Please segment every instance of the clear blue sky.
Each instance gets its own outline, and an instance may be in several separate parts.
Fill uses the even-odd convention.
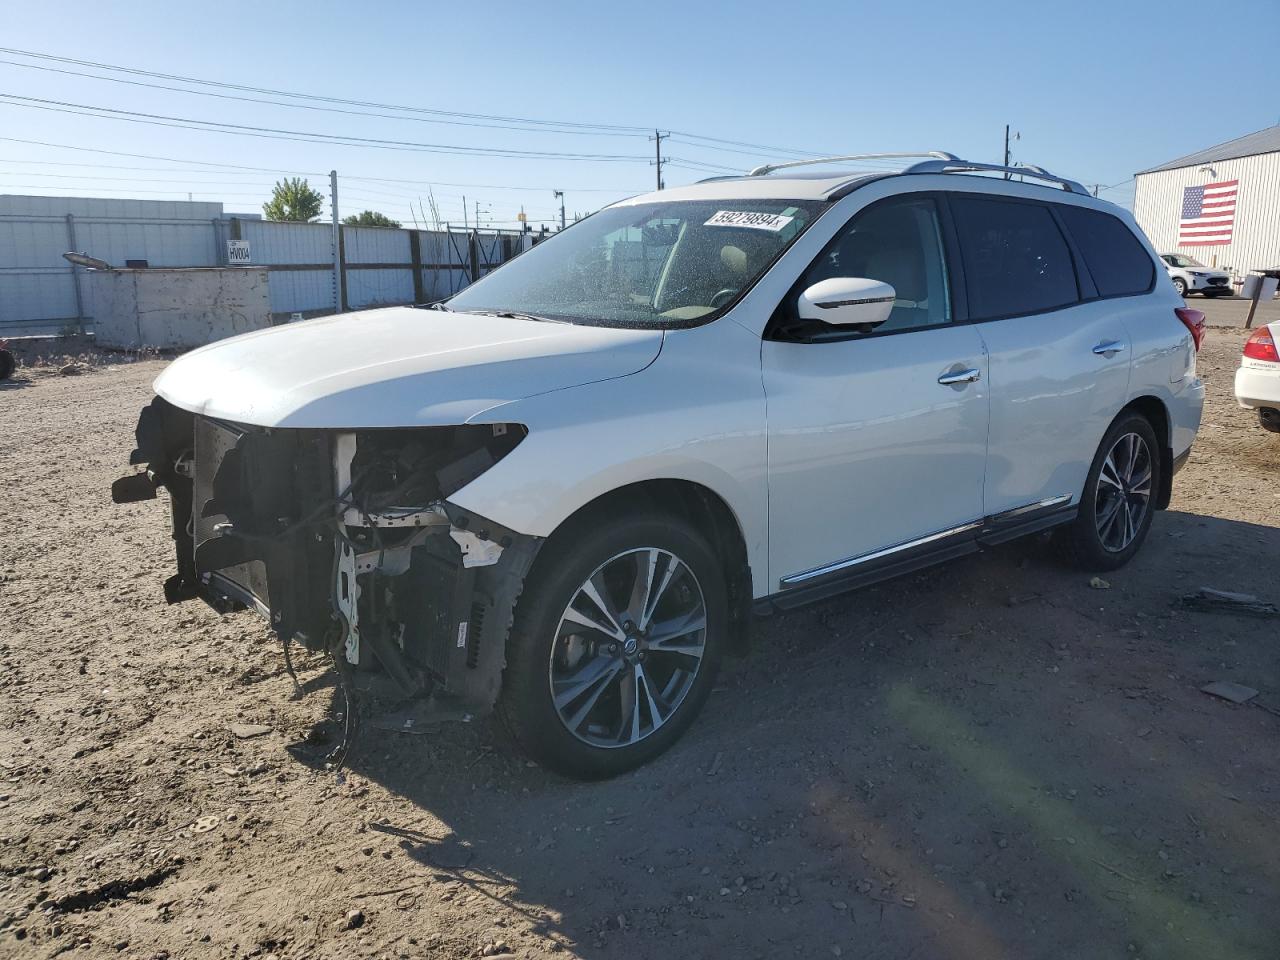
[[[946,149],[973,159],[999,160],[1005,122],[1021,134],[1013,155],[1092,184],[1123,184],[1102,196],[1127,205],[1134,171],[1280,121],[1276,1],[1203,3],[777,3],[480,3],[93,3],[21,4],[8,0],[1,45],[40,53],[256,87],[475,114],[667,130],[816,152]],[[427,114],[367,117],[199,96],[15,66],[21,63],[174,86],[186,84],[0,53],[0,93],[249,126],[455,146],[637,157],[623,160],[472,156],[262,139],[31,109],[0,97],[0,137],[55,142],[60,149],[0,139],[0,192],[223,200],[229,210],[258,211],[277,173],[303,172],[319,187],[332,167],[342,175],[341,214],[372,207],[404,222],[430,182],[445,219],[462,220],[462,197],[481,202],[483,220],[512,221],[522,204],[533,221],[556,216],[553,187],[566,190],[569,215],[653,187],[652,144],[642,132],[570,134],[516,124],[500,129],[433,122],[458,118]],[[687,142],[677,134],[662,146],[677,160],[741,169],[779,156],[769,150]],[[667,185],[689,182],[716,171],[671,167]],[[173,163],[73,150],[67,146],[176,158]],[[198,166],[195,160],[262,168],[257,172]]]

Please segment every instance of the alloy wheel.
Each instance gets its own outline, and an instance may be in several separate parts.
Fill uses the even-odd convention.
[[[1151,504],[1153,469],[1152,453],[1146,441],[1139,434],[1131,432],[1122,435],[1114,443],[1103,462],[1098,477],[1095,495],[1095,521],[1099,540],[1104,548],[1113,553],[1122,552],[1134,541],[1146,520]]]
[[[578,587],[561,617],[553,643],[548,674],[552,699],[559,719],[575,737],[597,748],[627,747],[655,733],[675,714],[698,676],[706,649],[707,607],[701,587],[689,566],[669,551],[649,546],[623,551],[603,563]]]

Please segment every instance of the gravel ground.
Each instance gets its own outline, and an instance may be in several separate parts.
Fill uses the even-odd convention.
[[[1103,589],[1057,563],[1042,541],[1024,542],[756,625],[754,654],[730,664],[698,725],[659,762],[606,784],[576,785],[524,764],[488,723],[441,726],[421,735],[379,733],[367,725],[346,772],[317,772],[293,749],[331,705],[332,683],[318,661],[301,664],[307,696],[295,701],[276,643],[249,613],[220,617],[199,602],[166,608],[159,589],[172,561],[163,504],[111,505],[107,488],[124,469],[136,413],[164,361],[83,362],[80,376],[58,376],[52,363],[0,386],[0,606],[6,618],[0,654],[0,955],[30,957],[469,957],[488,954],[585,957],[1122,958],[1276,958],[1280,950],[1280,665],[1277,621],[1182,609],[1178,597],[1205,584],[1280,599],[1280,437],[1264,433],[1229,397],[1242,334],[1212,330],[1201,363],[1210,394],[1200,441],[1142,555]],[[1253,704],[1235,705],[1199,692],[1217,678],[1261,689]]]

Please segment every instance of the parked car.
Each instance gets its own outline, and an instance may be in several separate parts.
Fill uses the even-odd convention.
[[[1160,254],[1177,294],[1184,297],[1193,292],[1209,297],[1229,295],[1233,292],[1230,275],[1228,272],[1207,267],[1194,258],[1181,254]]]
[[[744,652],[750,614],[784,609],[1053,528],[1069,558],[1090,571],[1119,568],[1137,553],[1196,437],[1205,392],[1195,369],[1204,316],[1184,305],[1158,271],[1159,259],[1128,213],[1039,168],[1016,168],[1039,185],[969,173],[1005,170],[935,153],[891,173],[789,171],[790,163],[623,200],[556,234],[443,303],[316,319],[224,340],[181,357],[161,374],[137,427],[139,472],[116,481],[115,499],[130,502],[169,489],[178,572],[165,584],[170,602],[201,596],[222,610],[247,605],[267,617],[281,638],[334,654],[340,677],[386,676],[400,695],[478,715],[495,707],[521,747],[543,765],[580,778],[611,776],[653,758],[679,738],[708,698],[722,655]]]
[[[1261,426],[1272,432],[1280,433],[1280,353],[1276,347],[1280,342],[1280,320],[1259,328],[1252,333],[1244,345],[1240,367],[1235,374],[1234,391],[1240,406],[1257,410]]]

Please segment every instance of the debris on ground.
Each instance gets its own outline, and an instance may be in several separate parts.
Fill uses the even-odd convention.
[[[1213,681],[1199,688],[1204,693],[1239,704],[1245,703],[1257,696],[1260,691],[1247,686],[1229,681]]]
[[[1089,586],[1094,589],[1101,590],[1106,590],[1111,588],[1111,584],[1106,580],[1097,576],[1093,576],[1089,582]]]
[[[253,724],[233,723],[228,726],[230,732],[239,739],[250,739],[270,733],[272,728],[268,726],[259,724]]]
[[[1261,600],[1255,595],[1201,587],[1194,593],[1183,596],[1180,603],[1187,608],[1204,612],[1226,612],[1263,617],[1280,616],[1280,609],[1273,603]]]
[[[356,929],[364,925],[366,919],[362,910],[354,909],[349,911],[343,918],[336,922],[336,926],[341,930],[351,930]]]

